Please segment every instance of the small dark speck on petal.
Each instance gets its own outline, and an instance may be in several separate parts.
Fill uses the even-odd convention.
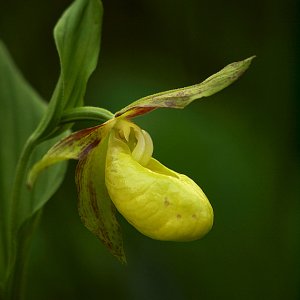
[[[179,214],[178,213],[176,217],[178,218],[176,219],[181,219],[182,216]]]
[[[168,201],[168,197],[165,197],[164,200],[164,204],[166,207],[170,205],[170,202]]]

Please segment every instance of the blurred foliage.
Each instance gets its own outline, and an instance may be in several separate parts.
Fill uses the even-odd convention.
[[[155,241],[140,234],[121,218],[129,266],[121,266],[80,222],[76,205],[77,199],[74,181],[74,163],[70,164],[68,175],[62,187],[45,209],[42,224],[35,237],[28,276],[28,299],[181,299],[300,299],[300,258],[299,147],[296,118],[300,74],[299,67],[299,25],[296,1],[212,1],[104,0],[104,18],[100,64],[89,83],[86,104],[104,107],[116,111],[136,99],[149,94],[199,82],[229,63],[256,54],[257,58],[244,76],[231,87],[203,101],[195,102],[183,111],[161,110],[137,119],[137,123],[151,134],[155,146],[154,156],[166,165],[193,178],[205,191],[215,210],[215,222],[212,232],[202,240],[189,243],[171,243]],[[52,36],[52,28],[63,11],[72,1],[18,1],[0,1],[0,34],[22,72],[44,98],[49,99],[59,73],[59,66]]]

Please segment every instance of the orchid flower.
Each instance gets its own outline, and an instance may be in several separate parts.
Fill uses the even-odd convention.
[[[119,225],[116,216],[116,209],[123,215],[125,219],[144,235],[154,239],[168,241],[189,241],[201,238],[212,228],[214,216],[212,206],[199,186],[191,179],[168,168],[152,157],[153,151],[153,144],[150,135],[133,122],[132,118],[162,107],[183,108],[195,99],[208,96],[224,88],[238,78],[248,67],[253,58],[229,65],[200,84],[185,88],[161,93],[143,98],[129,105],[117,113],[108,121],[98,126],[81,130],[66,137],[52,147],[40,161],[35,164],[28,177],[28,185],[32,186],[38,175],[43,169],[62,160],[73,159],[78,160],[75,177],[79,201],[78,206],[79,214],[85,226],[101,240],[113,254],[123,262],[126,261],[123,248],[123,243]]]

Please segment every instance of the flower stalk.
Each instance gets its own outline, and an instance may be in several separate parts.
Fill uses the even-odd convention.
[[[17,218],[21,194],[21,188],[24,184],[26,180],[27,169],[29,160],[32,152],[37,144],[34,134],[28,138],[28,139],[23,148],[21,155],[20,155],[16,169],[16,173],[13,185],[11,201],[11,206],[10,215],[8,244],[9,254],[8,258],[9,262],[9,266],[8,270],[12,270],[11,274],[8,275],[5,294],[8,300],[20,300],[24,297],[25,277],[25,268],[27,264],[30,240],[31,240],[31,234],[18,234],[18,227]],[[37,224],[38,220],[37,216],[33,216],[32,230]]]
[[[18,235],[18,214],[21,192],[21,188],[26,182],[28,164],[30,160],[31,155],[35,148],[39,143],[38,135],[36,131],[28,138],[25,144],[18,160],[12,192],[9,229],[9,238],[8,236],[9,245],[8,252],[9,268],[12,272],[7,279],[8,281],[5,292],[7,299],[16,300],[22,299],[24,295],[26,268],[28,260],[29,248],[32,234],[39,221],[40,212],[35,214],[27,225],[27,234]],[[62,117],[60,124],[73,123],[79,121],[91,121],[89,120],[105,121],[110,119],[114,116],[111,112],[105,109],[94,107],[80,107],[68,110],[62,115]],[[21,237],[17,239],[13,237],[19,236]]]
[[[112,113],[108,110],[102,108],[96,107],[85,106],[81,107],[78,107],[66,110],[62,115],[61,119],[60,120],[60,124],[75,123],[73,122],[84,121],[97,121],[99,122],[104,121],[104,122],[114,117],[114,114]]]

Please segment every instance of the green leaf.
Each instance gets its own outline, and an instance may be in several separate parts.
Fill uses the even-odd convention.
[[[159,93],[142,98],[130,104],[115,114],[117,116],[123,115],[129,118],[144,114],[157,108],[161,107],[182,109],[195,100],[215,94],[228,86],[238,79],[248,68],[255,56],[249,58],[242,61],[232,63],[228,65],[220,71],[211,76],[201,83],[187,87]]]
[[[97,65],[100,47],[101,29],[103,9],[100,0],[76,0],[64,13],[58,22],[54,30],[54,36],[60,60],[61,72],[56,88],[52,96],[47,113],[40,125],[38,130],[38,134],[44,136],[51,133],[58,124],[62,115],[65,110],[75,108],[83,105],[83,99],[85,94],[87,82]]]
[[[105,175],[106,157],[109,133],[103,140],[82,159],[78,163],[76,171],[76,181],[78,192],[79,202],[78,207],[81,218],[85,226],[103,242],[112,254],[118,258],[121,262],[125,263],[126,260],[123,248],[123,242],[120,227],[115,216],[116,210],[109,196],[105,183]]]
[[[14,204],[12,200],[13,185],[19,158],[26,141],[34,130],[39,122],[46,109],[46,104],[25,80],[15,66],[9,54],[1,41],[0,44],[0,137],[1,141],[0,154],[0,210],[1,214],[0,223],[0,280],[2,288],[14,266],[8,263],[16,261],[16,246],[21,243],[17,240],[19,236],[20,229],[26,221],[26,227],[30,228],[30,221],[34,222],[34,216],[50,198],[57,189],[63,179],[66,165],[61,164],[47,171],[32,191],[28,190],[25,185],[25,178],[21,181],[21,185],[17,187],[20,196]],[[31,157],[28,167],[32,166],[32,162],[38,160],[49,148],[57,139],[42,144],[36,149]],[[15,213],[11,214],[14,209]]]

